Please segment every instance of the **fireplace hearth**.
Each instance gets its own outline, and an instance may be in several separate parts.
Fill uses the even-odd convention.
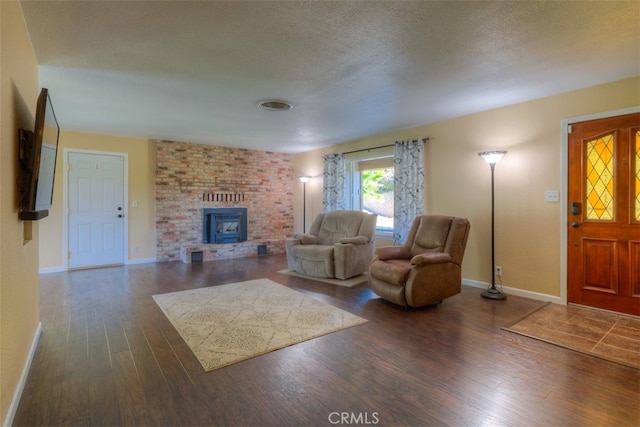
[[[247,208],[203,208],[203,243],[219,244],[243,242],[247,240]]]

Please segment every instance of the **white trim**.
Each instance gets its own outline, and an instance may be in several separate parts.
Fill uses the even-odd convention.
[[[580,122],[612,117],[625,115],[640,112],[640,106],[635,106],[627,108],[573,117],[567,118],[561,120],[561,179],[560,206],[561,208],[560,219],[560,298],[563,304],[567,304],[567,294],[568,290],[567,273],[567,249],[568,227],[567,221],[568,189],[568,133],[569,125]]]
[[[566,305],[566,301],[562,301],[561,297],[541,293],[503,286],[498,287],[506,293],[504,294],[523,297],[541,301],[550,302],[558,304]],[[484,282],[463,278],[462,280],[462,284],[468,286],[485,289],[489,288],[491,284]]]
[[[42,323],[39,322],[24,366],[7,413],[3,423],[3,427],[8,427],[12,426],[24,389],[26,382],[38,344],[42,329]]]
[[[144,264],[151,263],[157,263],[157,258],[153,257],[154,258],[130,259],[126,259],[124,263],[126,265]],[[54,267],[43,268],[39,269],[39,274],[46,274],[62,272],[68,271],[68,267],[62,266]]]
[[[125,261],[125,264],[128,265],[140,264],[155,263],[157,262],[157,260],[154,256],[154,258],[134,259],[130,259]]]
[[[384,231],[380,231],[376,230],[374,234],[374,237],[377,239],[389,240],[393,240],[393,233],[391,230],[390,232]]]
[[[39,274],[45,274],[63,272],[68,270],[65,266],[59,266],[55,267],[39,268]]]
[[[123,158],[123,212],[125,216],[123,238],[123,265],[128,263],[128,254],[129,243],[128,234],[129,214],[128,210],[129,204],[128,189],[129,185],[128,176],[128,153],[104,151],[79,149],[75,148],[63,148],[63,155],[63,232],[62,247],[63,260],[62,271],[69,270],[68,261],[69,246],[68,237],[68,211],[69,207],[68,202],[68,177],[69,171],[67,166],[69,163],[69,153],[76,153],[114,156]]]

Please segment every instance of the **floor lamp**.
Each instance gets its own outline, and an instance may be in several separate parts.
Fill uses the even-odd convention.
[[[303,184],[303,233],[306,233],[306,184],[312,179],[308,176],[300,176],[299,179]]]
[[[504,293],[497,288],[495,282],[495,251],[494,228],[494,170],[497,163],[507,151],[501,150],[497,151],[491,151],[479,152],[478,155],[484,159],[490,166],[491,170],[491,256],[492,266],[491,270],[492,274],[492,278],[491,287],[481,293],[482,297],[500,300],[506,299],[508,297]]]

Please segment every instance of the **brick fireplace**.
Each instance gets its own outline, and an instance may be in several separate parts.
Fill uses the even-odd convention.
[[[156,141],[156,245],[158,261],[176,261],[191,262],[191,253],[202,253],[202,261],[250,256],[260,253],[284,253],[284,239],[293,233],[293,155],[181,142]],[[246,240],[234,242],[235,236],[224,242],[205,242],[203,231],[206,218],[203,214],[213,208],[225,213],[227,209],[246,209]]]

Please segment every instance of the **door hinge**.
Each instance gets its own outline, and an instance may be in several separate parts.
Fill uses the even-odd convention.
[[[71,170],[71,166],[70,163],[67,163],[66,166],[66,170],[69,171]]]
[[[571,125],[567,125],[567,134],[571,134],[573,131],[573,126]]]
[[[70,250],[68,253],[68,259],[71,259],[72,255],[72,253]]]

